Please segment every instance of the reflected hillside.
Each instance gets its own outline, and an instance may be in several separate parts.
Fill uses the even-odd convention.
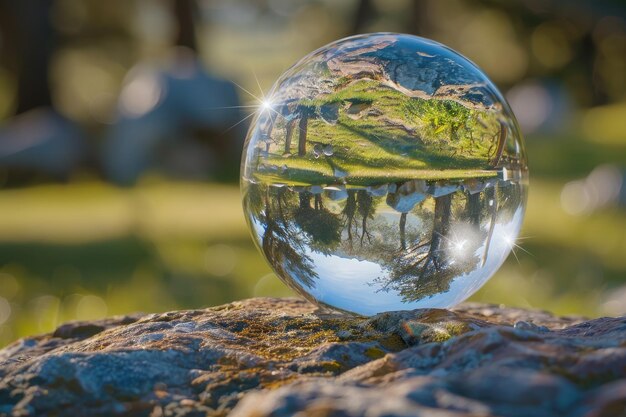
[[[351,184],[381,183],[409,178],[443,179],[493,176],[496,168],[506,165],[524,169],[525,165],[515,124],[486,77],[468,61],[434,43],[409,36],[384,34],[366,37],[355,37],[317,53],[293,67],[276,84],[268,99],[271,106],[260,114],[249,135],[247,179],[293,184],[321,184],[339,181]]]

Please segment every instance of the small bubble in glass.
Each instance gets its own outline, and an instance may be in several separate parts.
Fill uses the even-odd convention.
[[[280,76],[256,114],[249,131],[244,150],[241,182],[245,215],[257,245],[279,278],[301,295],[321,306],[363,315],[395,310],[451,307],[472,295],[495,273],[513,249],[524,215],[528,182],[528,170],[522,137],[511,109],[488,77],[474,64],[451,49],[430,40],[407,35],[382,33],[350,37],[330,44],[306,56]]]

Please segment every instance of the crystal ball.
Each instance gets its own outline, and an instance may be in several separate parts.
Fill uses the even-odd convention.
[[[281,76],[259,105],[248,133],[243,154],[241,182],[244,211],[255,242],[279,278],[299,294],[322,307],[364,315],[388,311],[421,308],[446,308],[461,302],[480,288],[499,268],[514,247],[525,212],[528,172],[522,136],[512,111],[497,88],[475,64],[444,45],[422,38],[403,34],[377,33],[350,37],[329,44],[304,57]]]

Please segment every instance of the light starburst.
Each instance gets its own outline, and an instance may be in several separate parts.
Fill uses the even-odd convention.
[[[234,81],[232,81],[233,84],[249,97],[248,104],[235,106],[213,107],[211,109],[219,110],[226,109],[245,109],[247,114],[240,120],[225,130],[223,133],[227,132],[256,115],[266,112],[270,112],[273,113],[272,118],[282,116],[276,109],[276,103],[270,96],[265,94],[261,86],[256,73],[252,71],[254,78],[259,90],[259,94],[255,94],[246,88]]]
[[[504,244],[510,249],[519,264],[519,258],[516,250],[520,250],[526,253],[531,256],[533,256],[529,251],[525,249],[516,242],[530,238],[528,237],[519,237],[515,238],[514,236],[508,234],[503,237]]]

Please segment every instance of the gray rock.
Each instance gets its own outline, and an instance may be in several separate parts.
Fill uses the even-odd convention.
[[[17,416],[55,415],[60,416],[222,416],[230,414],[236,417],[300,416],[567,416],[582,417],[623,415],[626,408],[626,318],[604,318],[587,321],[579,317],[556,317],[545,312],[467,303],[451,310],[434,309],[384,313],[370,318],[331,314],[297,299],[252,299],[203,310],[185,311],[64,324],[51,334],[22,339],[0,351],[0,415]]]
[[[404,183],[397,188],[395,192],[389,192],[386,201],[388,205],[397,211],[403,213],[407,213],[411,210],[418,204],[426,199],[428,186],[424,180],[413,180]]]

